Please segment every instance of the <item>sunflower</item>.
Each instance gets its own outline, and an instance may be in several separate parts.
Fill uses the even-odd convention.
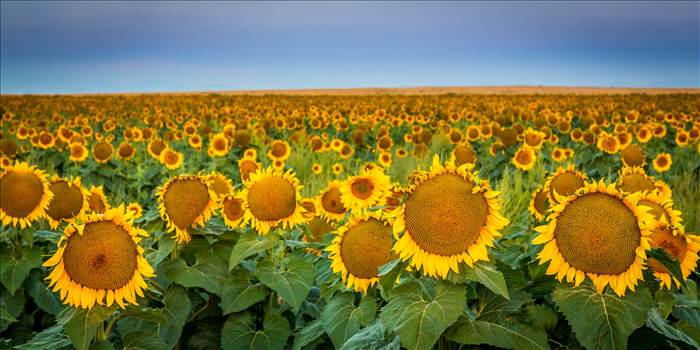
[[[119,146],[117,150],[117,154],[119,158],[123,161],[127,161],[134,157],[136,151],[134,147],[126,141],[123,141]]]
[[[645,153],[642,147],[638,145],[634,144],[630,144],[622,150],[621,155],[622,160],[624,165],[628,167],[640,167],[644,165],[646,161]]]
[[[330,221],[337,221],[342,220],[347,212],[347,208],[342,204],[341,197],[340,187],[343,185],[337,181],[331,181],[325,189],[317,198],[317,207],[320,208],[320,215]]]
[[[250,175],[262,168],[261,164],[259,163],[253,158],[244,157],[237,161],[240,175],[242,181],[249,181]]]
[[[555,147],[551,153],[551,155],[552,159],[556,162],[561,162],[566,159],[566,156],[564,150],[558,147]]]
[[[539,221],[544,220],[547,209],[548,193],[543,186],[535,190],[532,195],[528,209],[534,218]]]
[[[47,177],[45,173],[35,167],[23,162],[18,162],[5,168],[0,175],[0,220],[3,226],[11,226],[24,228],[30,226],[33,221],[44,216],[49,203],[53,197]]]
[[[92,149],[93,157],[97,163],[105,163],[111,159],[114,152],[114,148],[110,142],[105,141],[101,141],[93,145]]]
[[[303,240],[307,242],[321,242],[326,234],[333,232],[336,228],[334,223],[328,221],[317,215],[312,215],[310,220],[307,223],[308,230],[304,232]]]
[[[88,190],[89,194],[87,199],[90,211],[97,213],[102,213],[111,208],[104,193],[102,186],[93,186]]]
[[[256,149],[252,148],[249,148],[244,151],[243,156],[246,158],[256,159],[257,155],[257,153]]]
[[[334,163],[332,166],[332,171],[334,175],[338,176],[342,174],[344,169],[343,165],[339,163]]]
[[[177,169],[182,166],[183,162],[183,154],[171,148],[167,147],[160,153],[160,162],[168,168],[166,169],[173,170]]]
[[[234,193],[232,191],[222,197],[221,208],[221,216],[223,217],[225,225],[229,228],[234,229],[239,227],[243,221],[245,212],[243,208],[243,199],[238,193]]]
[[[467,143],[463,143],[455,147],[452,153],[454,156],[456,161],[456,165],[460,166],[467,163],[475,164],[476,159],[476,155],[474,151],[471,146]]]
[[[304,215],[305,209],[297,203],[301,201],[300,191],[301,187],[296,177],[291,170],[284,172],[269,168],[261,169],[250,175],[250,179],[244,182],[244,187],[241,193],[245,213],[244,217],[246,222],[250,222],[259,234],[266,234],[272,228],[279,226],[290,228],[294,225],[305,221]]]
[[[544,189],[550,202],[555,203],[560,203],[559,197],[562,196],[566,197],[575,193],[575,191],[584,186],[587,178],[586,174],[580,171],[576,170],[572,164],[570,164],[566,167],[558,167],[557,171],[546,178]]]
[[[533,239],[533,243],[545,246],[538,256],[540,263],[550,262],[546,272],[561,281],[565,278],[577,286],[583,282],[586,276],[592,281],[598,293],[602,293],[608,284],[618,296],[623,296],[627,288],[633,290],[642,276],[642,271],[647,258],[646,252],[650,247],[650,226],[653,219],[647,208],[639,205],[637,195],[626,195],[616,189],[614,184],[607,185],[601,181],[587,184],[573,195],[562,197],[562,201],[551,209],[548,218],[548,224],[535,228],[539,235]]]
[[[58,250],[42,265],[53,268],[47,278],[49,285],[53,292],[60,291],[60,298],[66,304],[79,308],[90,309],[96,304],[110,306],[115,303],[123,309],[127,303],[137,305],[136,296],[144,297],[143,290],[148,289],[143,277],[154,277],[154,270],[143,256],[144,250],[138,245],[142,238],[148,236],[146,231],[132,226],[129,214],[121,207],[110,209],[103,214],[92,213],[81,218],[81,223],[67,226],[57,244]]]
[[[661,192],[666,196],[671,196],[671,190],[669,186],[662,181],[655,179],[644,172],[643,168],[639,167],[625,167],[620,170],[618,184],[619,189],[625,192],[632,193],[644,191],[652,191],[657,190]]]
[[[194,149],[198,150],[202,148],[203,142],[201,136],[195,134],[195,135],[192,136],[188,138],[188,144]]]
[[[177,242],[189,242],[191,238],[188,232],[189,229],[199,226],[203,226],[210,218],[215,207],[215,201],[216,195],[211,188],[209,182],[206,178],[200,176],[186,175],[182,175],[171,178],[157,191],[161,218],[167,223],[168,232],[175,232],[175,238]]]
[[[291,153],[291,148],[287,142],[279,140],[275,140],[270,144],[270,148],[266,155],[272,160],[276,160],[285,161],[290,157]]]
[[[388,152],[381,152],[378,157],[378,161],[381,166],[385,168],[388,168],[392,163],[392,154]]]
[[[653,164],[653,168],[659,173],[661,173],[665,172],[669,170],[672,164],[672,158],[670,154],[668,153],[662,153],[657,155],[654,159],[652,163]]]
[[[314,163],[311,169],[313,173],[317,175],[321,173],[323,169],[322,165],[317,163]]]
[[[213,191],[218,197],[222,197],[227,196],[232,193],[233,193],[234,189],[230,179],[218,172],[214,171],[215,172],[210,173],[207,177],[210,182],[211,187]]]
[[[215,157],[220,157],[225,156],[228,152],[231,146],[229,141],[227,137],[222,133],[215,135],[211,138],[209,148],[209,152]]]
[[[148,144],[147,149],[149,154],[155,159],[160,160],[160,156],[163,150],[167,148],[168,146],[166,142],[160,139],[154,138]]]
[[[512,159],[512,163],[518,168],[524,171],[527,171],[533,168],[535,164],[537,156],[534,149],[530,147],[523,144],[516,152]]]
[[[370,169],[363,169],[358,175],[348,178],[340,187],[341,199],[343,206],[355,213],[359,213],[372,207],[379,205],[383,205],[387,197],[390,195],[392,187],[390,179],[379,167],[374,167]]]
[[[53,194],[53,198],[49,201],[46,211],[46,216],[50,225],[54,230],[62,222],[70,222],[82,214],[89,209],[89,204],[88,200],[89,194],[82,185],[79,177],[69,179],[65,179],[55,176],[50,180],[49,189]]]
[[[610,154],[614,154],[618,152],[620,148],[619,142],[617,138],[613,135],[608,134],[604,133],[597,138],[597,148],[606,153]]]
[[[638,204],[649,208],[649,212],[653,217],[655,227],[664,227],[669,226],[674,229],[683,227],[682,224],[681,212],[673,209],[673,201],[670,193],[664,193],[660,191],[645,191],[640,193],[638,198],[639,200]]]
[[[696,236],[685,235],[682,230],[667,228],[657,228],[651,235],[651,247],[663,249],[667,253],[673,258],[679,261],[683,278],[687,279],[697,266],[698,256],[700,249],[700,239]],[[672,282],[678,287],[680,287],[680,281],[676,278],[671,276],[665,266],[653,258],[650,258],[649,265],[652,269],[654,275],[660,280],[661,286],[670,289]]]
[[[392,252],[391,226],[377,214],[365,214],[367,215],[350,218],[349,222],[339,228],[333,241],[326,249],[330,256],[332,273],[340,273],[343,281],[346,286],[358,292],[366,293],[368,288],[376,283],[379,278],[378,268],[391,260]]]
[[[133,219],[137,219],[141,217],[143,213],[143,209],[139,203],[135,202],[131,203],[129,203],[126,208],[127,212],[131,213],[131,215]]]
[[[446,278],[450,270],[459,273],[459,264],[464,263],[470,266],[481,260],[489,260],[486,246],[493,246],[493,240],[500,236],[499,232],[509,221],[499,213],[500,204],[497,198],[498,192],[492,191],[488,182],[480,180],[468,170],[467,165],[457,167],[453,158],[444,165],[440,163],[439,157],[435,155],[429,172],[420,172],[414,176],[414,183],[407,190],[408,194],[403,205],[388,215],[395,218],[393,231],[398,240],[393,248],[403,261],[410,261],[411,266],[430,276]]]

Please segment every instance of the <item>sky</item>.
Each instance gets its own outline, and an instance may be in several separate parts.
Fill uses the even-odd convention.
[[[131,92],[360,87],[549,85],[553,86],[700,87],[700,2],[550,2],[207,2],[5,2],[0,3],[0,93],[56,93]]]

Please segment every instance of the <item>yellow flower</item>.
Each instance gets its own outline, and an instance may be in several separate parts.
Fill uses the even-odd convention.
[[[243,200],[240,194],[232,192],[223,196],[221,206],[221,214],[224,220],[226,226],[232,229],[238,228],[241,224],[243,222],[245,211],[243,208]]]
[[[343,204],[341,200],[341,195],[340,188],[342,184],[337,181],[333,181],[328,184],[326,188],[317,198],[317,203],[316,207],[319,208],[320,215],[330,221],[339,221],[343,219],[347,213],[347,209]]]
[[[160,162],[165,165],[167,169],[171,170],[178,169],[183,163],[183,155],[182,153],[168,147],[163,150],[160,154]]]
[[[87,200],[89,206],[89,210],[96,213],[102,213],[111,208],[104,193],[102,186],[92,186],[89,191],[89,195]]]
[[[46,216],[50,225],[53,229],[57,228],[61,222],[71,222],[80,215],[89,209],[89,205],[88,200],[89,194],[82,185],[79,177],[69,179],[65,179],[55,176],[50,180],[49,190],[53,193],[53,197],[49,202],[46,211]]]
[[[662,153],[657,155],[653,161],[653,167],[658,173],[662,173],[668,171],[670,168],[672,164],[672,158],[670,154],[668,153]]]
[[[86,160],[88,156],[88,149],[81,143],[74,143],[70,145],[70,154],[69,158],[71,161],[78,162],[82,162]]]
[[[518,168],[524,171],[527,171],[533,168],[535,164],[537,156],[533,148],[523,144],[516,152],[512,159],[512,163]]]
[[[383,173],[382,168],[374,167],[369,169],[363,169],[361,173],[344,181],[340,187],[341,200],[344,207],[349,209],[355,213],[360,213],[374,206],[383,205],[386,199],[391,193],[392,185],[389,177]]]
[[[191,238],[188,230],[200,226],[204,226],[211,216],[216,206],[215,200],[216,196],[206,178],[200,176],[186,175],[181,175],[172,178],[165,183],[157,192],[161,218],[167,223],[167,228],[169,232],[175,232],[175,238],[177,242],[184,243],[189,242]]]
[[[289,229],[297,224],[305,221],[304,215],[305,209],[297,203],[301,201],[300,191],[301,187],[296,177],[291,170],[284,172],[269,168],[261,169],[250,175],[250,179],[244,182],[244,187],[241,193],[243,200],[244,219],[260,234],[266,234],[272,228],[279,226]]]
[[[18,162],[5,168],[0,175],[0,220],[3,226],[10,225],[23,228],[31,226],[33,221],[44,216],[50,202],[53,197],[53,193],[49,189],[50,185],[44,172],[24,162]]]
[[[394,218],[393,231],[398,240],[393,248],[403,261],[409,261],[411,266],[429,276],[446,278],[450,270],[459,273],[459,265],[464,262],[471,267],[476,261],[488,261],[487,246],[493,246],[494,239],[500,236],[500,231],[509,221],[499,213],[500,205],[497,192],[491,190],[488,181],[482,181],[469,171],[467,164],[457,167],[453,158],[443,166],[436,154],[429,172],[421,172],[414,175],[414,182],[407,191],[408,195],[402,206],[388,214]]]
[[[96,304],[110,306],[115,303],[123,309],[127,303],[137,305],[136,296],[144,297],[143,290],[148,289],[143,277],[154,277],[154,270],[143,256],[143,249],[139,245],[140,240],[148,235],[144,230],[133,227],[130,215],[121,207],[108,210],[103,214],[92,213],[81,218],[81,223],[67,226],[57,244],[58,250],[43,265],[52,268],[47,280],[53,292],[59,292],[61,300],[66,304],[79,308],[90,309]]]
[[[570,164],[566,167],[558,167],[556,172],[548,176],[545,182],[543,190],[547,193],[547,197],[551,203],[559,203],[560,201],[559,197],[562,196],[566,197],[575,193],[575,191],[584,186],[587,178],[586,174],[575,169],[574,165]]]

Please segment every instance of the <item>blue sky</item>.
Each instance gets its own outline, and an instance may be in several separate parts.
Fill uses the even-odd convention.
[[[295,2],[213,2],[209,3],[169,2],[136,3],[132,2],[1,2],[0,89],[3,93],[117,92],[356,87],[401,87],[435,85],[544,85],[654,87],[698,87],[700,83],[700,2],[635,2],[627,1],[614,3],[606,2]]]

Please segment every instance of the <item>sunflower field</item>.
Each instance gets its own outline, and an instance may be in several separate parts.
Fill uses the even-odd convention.
[[[700,223],[700,101],[695,94],[491,95],[296,95],[156,94],[150,95],[2,96],[0,202],[0,348],[34,349],[700,349],[700,276],[697,271]]]

